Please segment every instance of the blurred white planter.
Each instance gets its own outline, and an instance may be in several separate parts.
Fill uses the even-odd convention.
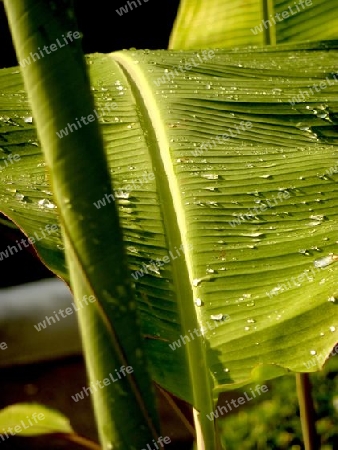
[[[60,357],[82,353],[80,338],[78,332],[77,316],[75,311],[70,315],[62,318],[59,313],[60,320],[55,323],[47,324],[46,328],[37,331],[34,326],[46,320],[46,316],[55,316],[54,312],[71,307],[73,300],[72,295],[65,283],[55,278],[36,282],[0,290],[0,366],[6,366],[14,364],[27,363],[58,358]],[[7,343],[7,349],[1,350],[1,342]]]

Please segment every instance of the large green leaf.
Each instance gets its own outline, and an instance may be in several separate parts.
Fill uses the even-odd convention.
[[[338,35],[338,5],[337,1],[317,0],[301,0],[297,1],[281,0],[181,0],[180,6],[170,40],[170,48],[175,49],[228,48],[249,45],[279,44],[283,43],[316,39],[336,39]]]
[[[316,269],[315,261],[337,251],[336,232],[338,196],[335,171],[327,175],[327,169],[336,167],[338,91],[336,80],[337,42],[327,42],[258,50],[217,51],[202,63],[194,52],[134,51],[87,57],[97,109],[105,115],[100,119],[108,159],[117,195],[129,266],[136,284],[142,328],[154,380],[170,391],[193,404],[203,421],[213,406],[208,399],[211,392],[216,401],[219,392],[243,385],[253,379],[270,378],[288,370],[305,371],[309,360],[314,363],[311,370],[320,369],[337,340],[337,263]],[[28,236],[34,231],[30,215],[40,227],[56,219],[57,209],[39,208],[39,200],[51,201],[46,182],[42,187],[33,183],[26,168],[34,166],[35,176],[44,173],[39,147],[27,144],[36,140],[33,127],[25,123],[24,118],[30,115],[19,76],[14,69],[5,69],[0,76],[2,125],[0,129],[2,145],[7,151],[18,152],[23,158],[2,171],[1,209],[21,226]],[[53,270],[62,274],[61,252],[45,241],[38,242],[38,250],[45,246],[43,257]],[[150,260],[167,257],[170,261],[155,268]],[[174,350],[169,346],[182,337],[188,343]],[[321,82],[327,85],[317,92],[312,86]],[[98,219],[102,209],[112,207],[105,199],[106,206],[97,207]],[[306,102],[293,97],[301,95],[299,90],[304,91]],[[238,225],[229,223],[246,214]],[[111,109],[112,101],[117,103],[117,109]],[[303,274],[301,282],[293,279]]]

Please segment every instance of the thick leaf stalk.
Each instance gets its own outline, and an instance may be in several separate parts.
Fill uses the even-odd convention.
[[[122,244],[122,236],[115,204],[98,212],[93,205],[95,200],[111,193],[111,183],[88,80],[72,5],[70,1],[10,0],[5,5],[19,61],[23,69],[23,75],[42,147],[45,155],[64,237],[66,258],[70,274],[71,284],[79,311],[80,328],[85,354],[101,442],[104,449],[142,448],[157,436],[156,415],[150,379],[144,354],[142,349],[137,314]],[[60,137],[59,131],[69,125],[71,130],[68,136]],[[82,303],[91,296],[95,301]]]

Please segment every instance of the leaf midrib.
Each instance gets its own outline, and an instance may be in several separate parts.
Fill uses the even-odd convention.
[[[117,52],[110,55],[119,65],[129,83],[133,95],[138,108],[141,126],[146,131],[145,135],[150,151],[150,157],[153,165],[157,190],[161,205],[165,205],[161,210],[164,223],[166,241],[169,249],[182,244],[184,249],[189,249],[187,234],[187,223],[179,187],[172,160],[169,150],[170,146],[159,104],[148,81],[141,69],[127,53]],[[203,417],[213,409],[212,394],[212,380],[208,371],[206,353],[202,344],[203,337],[187,343],[184,348],[188,364],[187,371],[188,371],[192,395],[193,406]],[[193,285],[194,274],[193,269],[193,261],[191,252],[185,251],[183,255],[171,262],[173,281],[178,302],[178,310],[183,334],[190,329],[200,328],[197,312],[193,301],[197,294],[196,289]],[[203,433],[206,442],[214,442],[214,424],[210,421]],[[203,368],[201,371],[201,361],[203,361]]]

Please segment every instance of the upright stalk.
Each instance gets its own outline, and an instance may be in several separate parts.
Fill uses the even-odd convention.
[[[95,209],[94,201],[112,193],[112,186],[98,121],[92,113],[96,111],[79,37],[72,0],[5,0],[5,6],[18,58],[21,64],[25,86],[32,108],[34,119],[52,182],[54,200],[57,206],[65,247],[65,254],[78,313],[80,330],[90,383],[88,389],[92,396],[101,444],[104,450],[141,449],[157,438],[157,421],[155,403],[139,326],[139,319],[124,250],[121,229],[115,199],[110,208]],[[63,136],[58,132],[71,125],[70,132]],[[83,305],[82,299],[94,299]]]
[[[303,438],[304,440],[305,450],[318,450],[319,447],[318,442],[318,436],[316,431],[315,420],[315,414],[311,392],[311,385],[308,373],[296,373],[296,381],[298,401],[299,402],[300,416]]]

